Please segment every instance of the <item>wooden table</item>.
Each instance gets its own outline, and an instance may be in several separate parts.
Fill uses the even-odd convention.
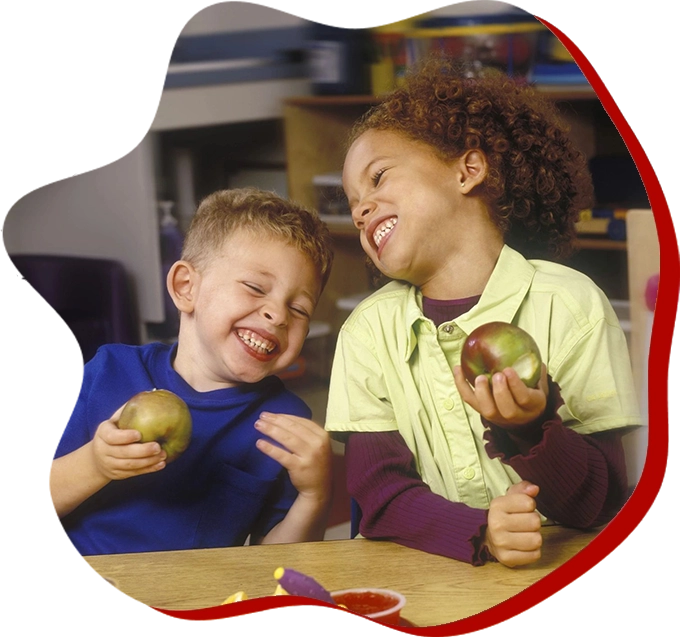
[[[483,611],[517,594],[552,571],[586,546],[596,534],[558,527],[543,527],[543,554],[540,561],[532,565],[513,569],[494,563],[478,567],[414,550],[389,542],[360,539],[281,545],[251,546],[217,549],[95,556],[85,558],[94,569],[131,597],[152,607],[173,610],[203,609],[219,605],[230,595],[238,591],[245,591],[250,599],[272,595],[277,583],[272,574],[278,566],[295,569],[310,575],[330,590],[366,586],[398,590],[408,598],[402,615],[418,627],[433,626],[452,622]]]

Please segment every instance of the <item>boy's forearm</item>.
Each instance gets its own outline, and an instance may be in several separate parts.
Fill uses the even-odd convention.
[[[284,519],[271,529],[269,533],[262,538],[261,544],[287,543],[323,540],[329,516],[331,504],[330,494],[319,500],[299,494]]]
[[[91,442],[78,449],[53,461],[50,477],[50,489],[54,505],[59,517],[63,517],[72,511],[83,502],[106,485],[110,480],[97,470],[92,451],[92,444]]]

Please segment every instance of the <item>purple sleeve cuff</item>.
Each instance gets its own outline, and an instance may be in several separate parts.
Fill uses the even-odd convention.
[[[516,442],[534,443],[529,455],[537,453],[536,446],[544,445],[546,432],[553,426],[562,422],[557,411],[564,402],[561,396],[559,385],[548,376],[548,393],[546,407],[541,417],[529,423],[511,429],[499,426],[482,417],[482,423],[485,427],[484,438],[486,442],[486,450],[490,458],[500,458],[503,462],[520,455]]]
[[[593,528],[610,520],[624,503],[627,492],[627,478],[624,453],[621,441],[622,431],[615,430],[583,435],[565,426],[556,411],[563,402],[557,384],[551,382],[549,399],[543,419],[512,432],[487,422],[484,437],[487,442],[486,450],[490,458],[497,458],[514,469],[521,478],[539,486],[540,490],[536,500],[538,508],[544,516],[559,523],[580,528]],[[519,452],[517,440],[530,442],[531,448],[525,453]]]

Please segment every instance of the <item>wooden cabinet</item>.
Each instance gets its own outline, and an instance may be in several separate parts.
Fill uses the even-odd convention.
[[[316,207],[317,203],[312,179],[315,175],[342,170],[347,136],[354,121],[375,102],[371,96],[325,97],[304,97],[287,100],[284,105],[284,124],[289,197],[307,206]],[[316,319],[330,322],[336,332],[343,317],[336,307],[337,301],[341,298],[365,291],[371,287],[365,264],[365,256],[358,239],[358,233],[352,224],[351,219],[326,217],[333,236],[335,255],[334,265],[330,279],[315,314]]]
[[[313,182],[314,175],[341,170],[346,149],[347,135],[353,123],[377,101],[374,96],[308,96],[289,99],[284,102],[284,127],[289,196],[306,205],[316,207],[317,202]],[[552,87],[541,91],[555,102],[569,125],[576,144],[589,159],[597,155],[627,154],[626,146],[591,87],[563,89]],[[339,215],[325,217],[333,235],[336,253],[336,259],[332,275],[317,311],[318,319],[332,322],[336,329],[343,317],[338,315],[336,304],[338,299],[370,289],[370,281],[365,265],[365,257],[358,240],[358,235],[349,218]],[[627,255],[626,242],[590,236],[581,236],[578,241],[578,252],[567,264],[588,274],[611,298],[628,299]]]

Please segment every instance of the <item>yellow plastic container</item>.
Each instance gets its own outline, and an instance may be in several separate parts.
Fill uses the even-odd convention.
[[[537,35],[546,29],[540,22],[530,17],[512,14],[508,16],[485,16],[446,20],[429,20],[422,23],[409,34],[411,51],[410,55],[415,61],[435,51],[440,51],[461,61],[469,75],[476,76],[491,68],[500,70],[510,76],[523,78],[527,76],[534,62],[537,45]]]
[[[409,9],[407,16],[385,16],[384,24],[374,24],[370,26],[373,44],[373,62],[371,66],[371,87],[373,95],[382,95],[395,89],[402,81],[409,65],[412,61],[408,55],[408,38],[416,21],[427,15],[427,9]]]

